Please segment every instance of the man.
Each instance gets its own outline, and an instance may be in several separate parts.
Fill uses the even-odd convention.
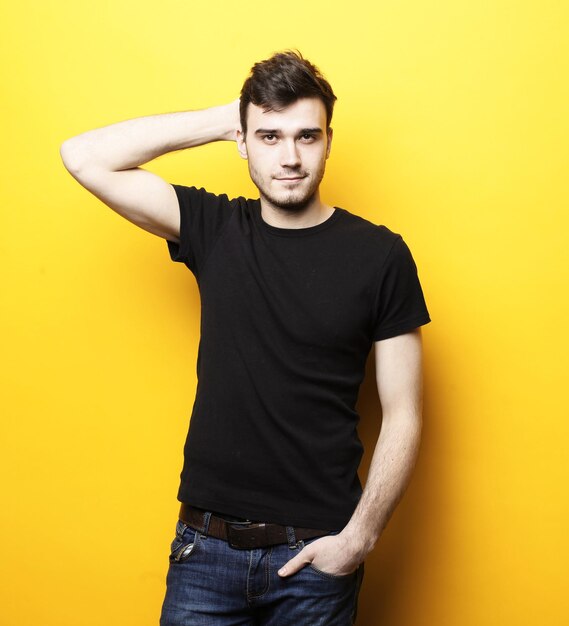
[[[120,214],[142,228],[166,239],[172,260],[184,262],[195,275],[200,289],[202,312],[197,391],[187,441],[178,499],[183,503],[171,551],[166,594],[161,619],[162,626],[214,624],[353,625],[365,556],[372,550],[408,482],[417,453],[421,427],[421,326],[430,321],[412,257],[400,236],[321,200],[319,190],[332,142],[331,117],[336,96],[317,68],[296,53],[284,52],[254,66],[237,102],[209,109],[139,118],[92,131],[66,141],[60,150],[66,167],[81,184]],[[260,195],[260,200],[232,199],[191,187],[169,184],[138,166],[165,153],[221,140],[235,140]],[[382,427],[363,494],[356,474],[361,456],[355,404],[370,348],[374,347],[378,389],[383,411]]]

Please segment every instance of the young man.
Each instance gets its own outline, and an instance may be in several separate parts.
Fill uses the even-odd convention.
[[[197,278],[202,304],[201,340],[198,362],[198,383],[178,497],[182,504],[171,554],[161,626],[262,624],[271,625],[353,625],[365,557],[373,548],[408,483],[418,450],[421,426],[421,326],[430,321],[412,257],[400,236],[321,200],[319,190],[332,142],[331,117],[336,96],[317,68],[297,54],[287,51],[255,65],[242,90],[240,101],[211,109],[138,118],[88,132],[64,142],[61,152],[66,167],[79,182],[117,212],[144,229],[166,239],[172,260],[185,263]],[[260,200],[232,199],[196,188],[169,184],[138,166],[162,154],[219,140],[235,140],[260,195]],[[362,449],[356,431],[358,417],[355,404],[367,356],[374,347],[378,389],[383,411],[382,427],[363,495],[357,475]]]

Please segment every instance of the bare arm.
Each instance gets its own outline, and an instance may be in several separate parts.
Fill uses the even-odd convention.
[[[180,228],[178,202],[173,187],[157,175],[140,168],[139,166],[163,154],[220,140],[234,140],[239,126],[238,100],[229,104],[203,110],[171,113],[138,118],[89,131],[65,141],[60,150],[64,165],[78,182],[119,214],[149,232],[174,241],[178,241]]]
[[[383,412],[382,428],[373,456],[365,488],[357,507],[347,525],[338,535],[324,537],[310,544],[286,564],[286,573],[281,570],[280,575],[290,575],[309,563],[326,572],[338,575],[346,574],[355,570],[373,548],[401,498],[409,482],[419,449],[422,418],[422,355],[421,332],[419,328],[413,332],[375,343],[377,385]]]

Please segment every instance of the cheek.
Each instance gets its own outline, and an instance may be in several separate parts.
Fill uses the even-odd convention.
[[[271,170],[272,166],[272,162],[271,153],[266,151],[260,150],[248,150],[248,158],[251,169],[252,168],[256,171],[264,175],[268,174]]]
[[[316,164],[321,162],[326,159],[327,151],[326,147],[321,144],[318,146],[312,146],[308,148],[305,152],[305,156],[306,160]]]
[[[321,170],[324,166],[326,161],[326,152],[317,151],[319,152],[312,154],[309,163],[310,163],[310,167],[313,171],[317,171]]]

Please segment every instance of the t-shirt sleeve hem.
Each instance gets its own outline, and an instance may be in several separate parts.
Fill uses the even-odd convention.
[[[171,260],[176,262],[180,262],[184,260],[181,251],[181,244],[170,240],[166,240],[168,250]]]
[[[172,184],[177,196],[180,219],[179,242],[175,242],[170,240],[166,240],[169,254],[172,261],[179,262],[185,262],[187,263],[190,252],[190,245],[187,220],[186,211],[182,210],[183,204],[181,194],[183,193],[183,189],[181,185]]]
[[[429,315],[425,313],[425,314],[418,316],[397,324],[397,325],[384,328],[373,336],[373,341],[378,341],[390,338],[410,332],[416,328],[428,324],[431,320]]]

